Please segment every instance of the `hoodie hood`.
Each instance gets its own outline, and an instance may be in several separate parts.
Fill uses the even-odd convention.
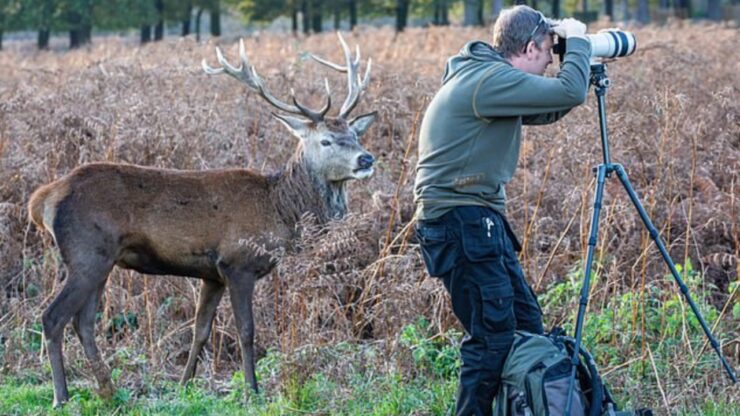
[[[468,43],[462,48],[458,54],[448,59],[442,81],[443,85],[451,79],[462,69],[472,64],[491,62],[508,62],[505,58],[488,43],[481,41],[473,41]]]

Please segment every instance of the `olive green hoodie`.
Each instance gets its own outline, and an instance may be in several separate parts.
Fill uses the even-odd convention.
[[[438,218],[454,206],[469,205],[487,206],[505,215],[505,185],[512,177],[516,167],[520,150],[522,124],[548,124],[556,121],[574,107],[584,102],[588,88],[590,44],[586,39],[572,39],[567,42],[567,49],[559,74],[552,78],[528,74],[514,67],[490,45],[479,41],[468,43],[459,53],[448,60],[443,79],[443,85],[431,102],[424,116],[420,130],[419,145],[419,157],[415,187],[418,219]]]

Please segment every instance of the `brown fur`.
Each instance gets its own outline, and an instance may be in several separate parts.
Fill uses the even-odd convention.
[[[101,394],[110,395],[113,390],[109,370],[101,359],[93,339],[94,315],[108,275],[114,265],[144,273],[189,276],[203,279],[196,319],[193,343],[182,381],[186,382],[194,375],[198,355],[210,332],[212,319],[225,288],[229,288],[241,342],[245,373],[251,387],[257,389],[254,373],[252,298],[255,281],[269,272],[276,262],[272,252],[285,246],[294,235],[295,224],[305,212],[323,221],[343,215],[346,208],[344,184],[329,184],[314,175],[299,153],[291,160],[283,174],[268,178],[245,168],[210,171],[184,171],[157,169],[128,165],[98,163],[81,166],[59,180],[39,188],[29,199],[29,215],[32,221],[53,235],[69,272],[66,285],[42,316],[55,385],[55,405],[62,405],[68,398],[61,352],[61,341],[65,324],[71,318],[99,383]]]
[[[346,180],[367,178],[372,174],[374,159],[360,144],[358,139],[375,120],[376,114],[370,113],[346,120],[368,81],[369,65],[362,84],[355,75],[359,58],[352,63],[346,43],[339,35],[340,41],[347,57],[349,92],[338,118],[325,117],[331,105],[329,97],[323,110],[316,112],[299,105],[294,98],[294,106],[280,102],[267,91],[255,71],[248,68],[244,45],[240,43],[241,67],[236,70],[216,51],[222,67],[213,69],[203,61],[204,72],[211,74],[227,73],[254,89],[273,106],[292,115],[273,114],[300,142],[282,175],[266,177],[250,170],[184,171],[157,169],[118,164],[90,164],[77,168],[64,177],[37,190],[29,200],[29,217],[52,234],[69,273],[65,286],[44,312],[42,319],[54,384],[54,405],[59,406],[69,399],[62,355],[63,330],[71,318],[104,397],[113,393],[109,370],[100,357],[94,338],[95,312],[111,269],[116,266],[153,274],[167,274],[200,278],[202,282],[196,314],[193,342],[181,381],[186,382],[194,375],[198,356],[210,333],[213,318],[224,291],[228,286],[242,353],[244,374],[252,389],[258,390],[254,369],[254,327],[252,305],[255,281],[268,273],[275,264],[275,252],[280,252],[294,236],[295,224],[307,213],[321,222],[344,216],[347,207],[345,185]],[[336,69],[336,65],[318,60]]]

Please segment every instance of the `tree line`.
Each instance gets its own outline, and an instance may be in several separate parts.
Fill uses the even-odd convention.
[[[452,9],[460,14],[464,25],[481,25],[498,15],[502,8],[515,4],[526,4],[547,12],[551,17],[560,18],[564,8],[584,20],[595,19],[599,11],[607,15],[612,21],[633,19],[643,23],[650,22],[651,9],[670,11],[680,17],[690,17],[695,14],[690,0],[616,0],[623,11],[623,16],[615,16],[615,0],[333,0],[0,0],[0,50],[4,33],[15,31],[37,31],[37,47],[46,50],[52,33],[68,33],[70,49],[91,42],[93,28],[100,31],[139,30],[141,43],[160,40],[164,37],[165,27],[179,26],[179,33],[183,36],[194,34],[199,40],[202,20],[209,19],[208,27],[212,36],[221,36],[221,13],[223,9],[235,10],[248,22],[268,22],[280,17],[290,18],[293,33],[319,33],[328,25],[338,30],[343,21],[352,29],[358,22],[359,17],[372,18],[395,15],[395,29],[401,32],[405,29],[411,16],[425,17],[432,25],[449,25]],[[705,17],[715,20],[722,18],[722,1],[736,6],[738,0],[707,0]]]
[[[142,43],[164,39],[165,23],[180,25],[182,37],[195,33],[199,38],[201,21],[205,13],[210,19],[210,31],[212,36],[221,36],[220,13],[223,6],[219,0],[16,0],[0,0],[0,49],[4,32],[21,31],[37,31],[37,48],[48,49],[51,33],[68,33],[70,48],[75,48],[91,42],[93,28],[102,31],[117,31],[133,29],[139,30]]]

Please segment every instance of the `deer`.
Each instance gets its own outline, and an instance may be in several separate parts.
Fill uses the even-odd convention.
[[[64,328],[70,320],[98,384],[98,395],[109,399],[114,393],[110,370],[101,357],[94,336],[95,314],[110,273],[115,266],[145,274],[182,276],[201,279],[192,340],[187,362],[180,381],[185,385],[195,374],[198,357],[211,332],[212,322],[223,294],[228,289],[236,325],[246,385],[246,395],[258,391],[255,369],[253,299],[256,281],[269,273],[279,261],[271,253],[288,246],[296,239],[301,218],[310,214],[319,224],[341,218],[347,213],[347,182],[369,178],[373,173],[375,158],[359,142],[376,118],[376,111],[348,119],[368,85],[372,62],[368,58],[364,75],[360,74],[360,50],[358,45],[354,59],[341,34],[337,32],[347,65],[340,65],[311,54],[312,60],[347,75],[347,95],[336,117],[327,115],[331,107],[331,93],[327,79],[323,80],[327,96],[325,105],[318,112],[300,104],[291,89],[292,104],[274,97],[247,57],[242,39],[239,46],[240,65],[236,68],[227,61],[217,46],[216,53],[220,67],[210,67],[203,58],[202,69],[209,75],[226,74],[245,84],[279,112],[271,113],[298,141],[294,152],[280,173],[265,174],[246,168],[195,171],[165,169],[113,163],[91,163],[76,168],[66,175],[37,189],[30,197],[28,207],[30,220],[51,235],[68,273],[63,287],[42,314],[43,335],[51,367],[54,390],[53,407],[61,407],[69,398],[62,352]]]

